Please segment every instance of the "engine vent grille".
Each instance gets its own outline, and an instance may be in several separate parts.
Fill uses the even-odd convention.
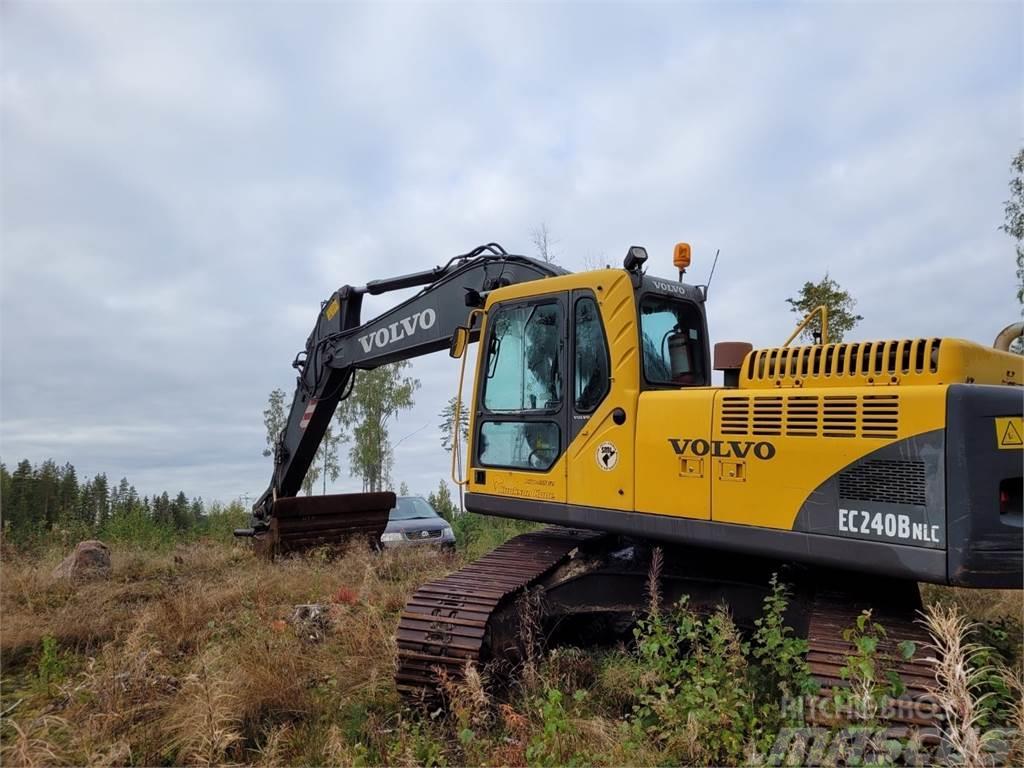
[[[867,460],[839,474],[839,496],[844,499],[873,502],[924,506],[926,502],[926,479],[925,462],[918,460]]]
[[[745,375],[750,382],[786,379],[803,379],[809,377],[861,377],[875,379],[912,374],[929,374],[938,372],[941,338],[897,340],[775,348],[757,350],[747,356]]]
[[[798,395],[726,396],[722,398],[721,415],[721,432],[725,435],[739,435],[805,437],[895,439],[899,433],[899,396],[894,394],[850,395]]]

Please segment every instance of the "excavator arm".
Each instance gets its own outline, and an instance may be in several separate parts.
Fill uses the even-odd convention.
[[[254,535],[267,531],[275,517],[285,513],[291,518],[325,515],[332,498],[345,500],[336,505],[353,509],[382,505],[382,499],[358,499],[380,494],[351,494],[341,497],[295,499],[339,403],[351,392],[357,372],[448,348],[455,329],[465,323],[469,309],[483,305],[484,294],[496,288],[566,273],[562,268],[527,257],[508,254],[501,246],[490,242],[433,269],[369,282],[364,287],[342,286],[323,302],[314,328],[292,364],[298,373],[296,387],[285,426],[274,445],[274,465],[270,486],[253,507],[253,528],[236,531],[237,535]],[[421,291],[370,321],[361,322],[363,297],[421,286]],[[395,503],[388,493],[387,508]]]

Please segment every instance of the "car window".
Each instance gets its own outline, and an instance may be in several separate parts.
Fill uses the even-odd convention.
[[[393,521],[400,520],[407,520],[429,518],[436,518],[438,516],[431,506],[421,498],[417,497],[398,497],[396,505],[389,514],[389,520]]]

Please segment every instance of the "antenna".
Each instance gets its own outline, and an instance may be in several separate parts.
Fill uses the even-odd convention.
[[[716,253],[714,258],[712,267],[706,284],[702,286],[704,299],[706,301],[717,263],[720,251],[720,249],[716,249]]]

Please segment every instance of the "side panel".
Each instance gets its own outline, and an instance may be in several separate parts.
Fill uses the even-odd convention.
[[[775,558],[844,569],[858,575],[871,574],[936,583],[946,583],[946,557],[943,551],[866,540],[845,540],[837,537],[714,522],[669,515],[631,513],[615,510],[471,493],[466,495],[467,508],[477,513],[594,529],[686,545],[712,548],[735,556],[749,555]]]
[[[809,501],[814,505],[813,524],[803,529],[852,538],[861,536],[851,529],[850,518],[840,518],[838,482],[843,471],[860,460],[888,446],[893,446],[887,457],[913,461],[941,454],[941,445],[908,443],[906,439],[943,428],[945,420],[945,386],[901,387],[863,387],[791,390],[771,392],[720,391],[716,402],[714,430],[711,438],[713,517],[716,521],[781,529],[795,529],[798,514]],[[933,492],[939,493],[933,508],[942,511],[941,477],[932,479]],[[938,542],[900,540],[906,544],[941,546],[945,542],[940,530]],[[883,535],[865,534],[866,538],[896,540],[885,535],[885,515],[881,517]],[[938,512],[926,521],[941,525],[944,521]],[[933,474],[939,463],[932,461]]]
[[[636,466],[636,511],[704,520],[711,518],[711,483],[714,470],[713,461],[706,451],[693,450],[695,439],[707,446],[716,389],[689,389],[679,390],[648,391],[640,394],[637,427],[637,453],[640,458]]]
[[[576,433],[567,451],[568,471],[568,503],[632,511],[634,502],[634,465],[637,460],[634,448],[634,437],[637,423],[638,361],[635,302],[631,283],[624,273],[613,274],[598,273],[600,278],[594,285],[593,295],[598,304],[609,350],[611,384],[609,392],[591,414],[571,413],[571,431]]]
[[[1021,511],[1021,488],[1024,471],[1024,436],[1020,420],[1024,406],[1024,393],[1019,388],[972,385],[956,385],[949,388],[948,408],[949,416],[946,459],[949,508],[949,582],[957,585],[990,588],[1021,588],[1024,541],[1024,518]]]
[[[561,503],[565,503],[567,491],[565,454],[547,472],[538,472],[491,468],[474,471],[474,477],[482,471],[483,475],[478,478],[484,481],[471,483],[471,488],[486,489],[488,493],[504,497]]]
[[[938,429],[893,442],[846,466],[815,489],[802,506],[794,525],[795,530],[864,540],[881,541],[942,550],[947,546],[947,510],[945,484],[945,430]]]

